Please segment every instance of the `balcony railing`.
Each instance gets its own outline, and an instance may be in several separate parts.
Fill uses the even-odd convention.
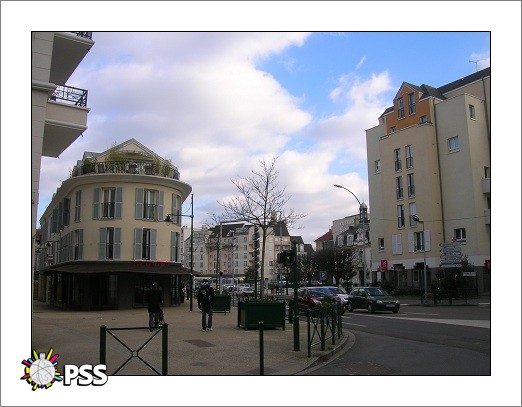
[[[51,101],[55,101],[58,100],[63,101],[68,104],[72,104],[76,106],[83,107],[87,107],[87,97],[88,91],[84,89],[76,88],[68,86],[58,85],[50,98]]]
[[[112,174],[121,173],[141,175],[147,175],[160,176],[180,180],[180,173],[175,169],[166,165],[159,164],[154,164],[150,162],[124,161],[107,161],[103,162],[98,162],[86,163],[74,169],[71,176],[77,176],[89,174],[100,174],[107,173]]]
[[[91,39],[92,39],[92,32],[70,32],[80,37]]]

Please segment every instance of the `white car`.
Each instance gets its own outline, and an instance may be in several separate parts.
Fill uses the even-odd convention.
[[[246,286],[238,286],[236,295],[239,296],[253,296],[254,294],[254,290],[252,287]]]

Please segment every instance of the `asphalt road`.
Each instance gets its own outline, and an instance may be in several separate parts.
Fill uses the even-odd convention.
[[[307,372],[306,375],[414,375],[441,376],[454,375],[479,376],[491,374],[491,350],[490,309],[489,305],[454,307],[424,307],[403,305],[399,314],[385,313],[368,314],[367,310],[357,310],[352,313],[346,313],[343,317],[343,328],[347,329],[355,335],[355,344],[345,352],[334,358],[327,364]]]

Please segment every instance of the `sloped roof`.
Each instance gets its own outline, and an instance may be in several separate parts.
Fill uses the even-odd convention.
[[[329,231],[314,241],[314,242],[327,241],[333,241],[333,235],[331,230],[329,230]]]

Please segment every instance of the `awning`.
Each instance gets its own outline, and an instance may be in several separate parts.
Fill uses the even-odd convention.
[[[184,275],[188,276],[191,274],[190,270],[179,263],[160,261],[137,260],[135,261],[74,261],[66,262],[40,269],[38,272],[44,275],[56,273],[92,274],[109,273],[132,273],[145,274],[168,275]],[[193,270],[193,276],[199,276],[202,274]]]

